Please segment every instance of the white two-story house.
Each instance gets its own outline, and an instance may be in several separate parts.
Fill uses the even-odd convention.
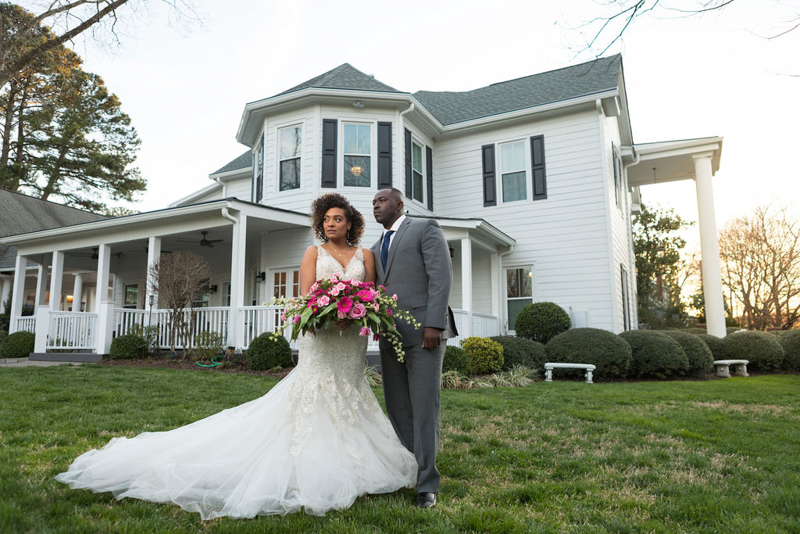
[[[512,334],[516,315],[524,305],[538,301],[554,301],[570,313],[574,324],[618,332],[637,327],[635,273],[630,220],[638,205],[638,186],[661,181],[692,179],[697,180],[705,290],[720,284],[711,177],[719,167],[722,139],[717,137],[637,145],[633,142],[621,57],[617,55],[579,65],[499,83],[468,92],[406,92],[392,88],[346,64],[274,96],[246,104],[236,136],[248,151],[210,175],[211,184],[159,211],[21,235],[5,239],[18,248],[17,266],[21,273],[30,262],[48,266],[48,280],[28,280],[28,287],[49,284],[51,294],[63,297],[37,306],[36,321],[26,320],[25,327],[37,331],[37,353],[55,347],[53,328],[79,319],[63,305],[74,276],[89,274],[98,285],[84,313],[93,314],[92,339],[72,346],[103,353],[113,337],[133,323],[157,323],[163,312],[147,293],[146,273],[162,252],[188,247],[209,260],[213,274],[196,305],[205,308],[197,328],[223,331],[229,345],[245,348],[254,335],[274,327],[276,313],[265,305],[273,296],[297,294],[299,262],[306,247],[314,243],[308,217],[310,202],[324,192],[341,192],[365,215],[368,225],[362,245],[369,247],[381,234],[371,215],[371,201],[377,190],[393,186],[405,192],[408,215],[437,219],[450,245],[454,276],[450,301],[462,336]],[[15,280],[13,315],[18,313],[17,295],[27,292],[24,278]],[[708,309],[710,331],[716,329],[714,303]],[[720,285],[719,316],[724,334]]]

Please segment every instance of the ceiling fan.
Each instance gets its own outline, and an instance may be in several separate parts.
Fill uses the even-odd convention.
[[[221,239],[219,239],[211,240],[207,239],[207,237],[208,231],[200,231],[203,236],[203,237],[200,242],[200,246],[205,246],[210,248],[214,247],[213,243],[221,242],[225,240]]]

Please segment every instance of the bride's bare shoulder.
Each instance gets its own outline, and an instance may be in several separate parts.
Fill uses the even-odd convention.
[[[372,260],[373,258],[373,254],[371,250],[367,248],[361,248],[362,254],[365,260],[365,261]]]

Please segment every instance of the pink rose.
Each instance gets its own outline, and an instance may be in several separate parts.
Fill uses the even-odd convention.
[[[354,319],[360,319],[366,315],[366,307],[361,303],[356,303],[352,308],[350,312],[350,316]]]
[[[365,326],[361,328],[360,331],[359,335],[361,336],[365,336],[365,337],[370,335],[370,329],[367,327]]]
[[[352,286],[354,286],[358,287],[360,284],[360,282],[358,280],[354,279],[353,278],[350,282]]]
[[[319,296],[318,303],[320,306],[327,306],[330,302],[330,298],[326,295],[324,295],[320,297]]]
[[[340,282],[335,286],[339,291],[343,291],[346,289],[346,285],[344,283]]]
[[[318,289],[319,285],[316,281],[310,288],[310,292],[316,291]]]
[[[396,301],[398,300],[398,298],[396,294],[393,294],[392,297],[393,300]]]
[[[334,286],[331,290],[330,292],[332,296],[338,296],[340,292],[339,288],[336,286]]]

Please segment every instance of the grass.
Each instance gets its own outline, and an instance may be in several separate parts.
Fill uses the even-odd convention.
[[[80,453],[106,443],[112,437],[174,428],[264,394],[277,381],[259,376],[84,365],[69,367],[0,369],[0,532],[119,532],[132,533],[171,532],[309,532],[332,533],[370,532],[625,533],[800,532],[800,375],[778,375],[705,381],[587,384],[562,380],[520,388],[488,388],[443,391],[441,451],[438,464],[443,475],[439,506],[428,512],[411,506],[413,491],[359,498],[351,509],[320,518],[299,514],[243,520],[220,519],[204,522],[175,506],[129,500],[117,501],[110,495],[73,490],[52,480]]]

